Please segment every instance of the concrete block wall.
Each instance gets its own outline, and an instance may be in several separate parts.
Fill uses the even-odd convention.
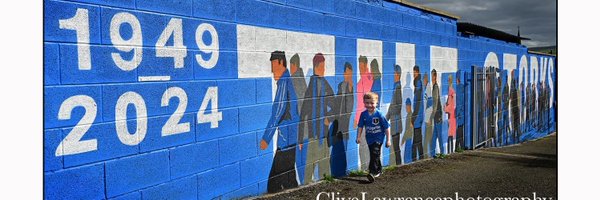
[[[362,110],[359,106],[363,92],[374,91],[380,95],[380,110],[386,114],[391,106],[396,84],[394,65],[401,66],[402,103],[413,98],[413,66],[418,65],[422,74],[430,74],[433,69],[437,70],[442,106],[448,95],[448,76],[461,72],[464,79],[474,66],[493,66],[503,70],[517,69],[518,75],[508,77],[524,84],[542,82],[552,88],[556,80],[556,57],[526,52],[526,47],[482,37],[464,37],[456,33],[456,20],[387,0],[171,0],[167,1],[147,0],[107,1],[89,0],[44,0],[44,199],[227,199],[254,196],[320,180],[323,174],[341,176],[355,170],[366,170],[367,157],[361,155],[366,145],[355,143],[357,132],[354,122]],[[275,80],[271,59],[273,51],[285,51],[286,73],[291,76],[292,58],[296,53],[303,77],[293,76]],[[412,135],[398,145],[402,159],[392,162],[389,148],[383,148],[382,160],[384,165],[407,164],[411,162]],[[321,76],[332,91],[324,94],[308,87],[319,63],[315,62],[318,52],[323,55],[324,71]],[[521,136],[524,140],[542,136],[553,131],[534,128],[526,116],[528,112],[521,110],[521,125],[528,128]],[[444,148],[454,143],[446,141],[450,121],[444,113],[441,148],[428,149],[418,157],[429,157],[428,153],[451,153]],[[465,123],[464,138],[471,138],[470,105],[471,90],[465,89],[464,107]],[[351,65],[352,92],[342,93],[346,63]],[[364,87],[363,82],[378,71],[381,75],[379,86]],[[337,123],[339,134],[316,131],[317,127],[332,127]],[[554,104],[546,104],[550,123],[554,123]],[[366,76],[361,76],[360,56],[366,56]],[[406,129],[407,114],[403,104],[399,120]],[[320,114],[316,101],[333,102]],[[343,99],[350,100],[348,109],[334,108]],[[294,95],[282,87],[293,83]],[[532,95],[555,99],[553,88],[548,95]],[[424,140],[431,141],[431,136],[424,131]],[[465,140],[465,149],[474,145]],[[401,138],[408,133],[404,130],[399,132]],[[287,115],[278,115],[281,107]],[[302,88],[295,83],[306,83]],[[520,91],[526,97],[524,86]]]

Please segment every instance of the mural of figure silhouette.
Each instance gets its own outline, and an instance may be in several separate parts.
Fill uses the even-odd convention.
[[[500,84],[499,89],[501,88],[501,92],[499,92],[498,106],[500,111],[498,121],[498,144],[499,146],[507,143],[507,139],[509,130],[509,121],[508,117],[509,106],[508,108],[509,100],[509,91],[508,86],[506,83],[508,78],[506,72],[507,71],[502,71],[501,76],[498,80],[499,84]]]
[[[544,77],[544,81],[543,86],[544,90],[543,91],[543,105],[542,103],[544,122],[544,131],[547,132],[549,127],[548,125],[549,125],[549,104],[548,106],[549,100],[549,89],[547,77]]]
[[[271,69],[274,79],[277,83],[277,87],[274,101],[272,107],[272,113],[262,138],[260,145],[261,150],[267,148],[275,133],[277,133],[277,148],[269,175],[268,185],[267,189],[269,193],[278,192],[287,189],[297,187],[295,164],[296,148],[297,141],[289,140],[291,138],[297,138],[297,125],[299,119],[296,102],[297,98],[290,77],[286,64],[285,52],[279,51],[274,51],[271,55]]]
[[[405,152],[407,152],[406,148],[406,142],[410,139],[412,140],[414,137],[414,128],[412,124],[413,123],[412,116],[412,107],[411,109],[412,103],[410,99],[411,98],[407,98],[405,103],[406,111],[407,115],[406,116],[405,131],[401,141],[400,144],[405,147]],[[407,155],[405,158],[405,160],[407,156],[408,157]]]
[[[516,79],[514,75],[516,70],[512,69],[511,74],[513,78],[511,81],[510,90],[510,110],[512,118],[512,133],[510,134],[512,137],[511,139],[512,143],[516,143],[518,140],[521,134],[520,121],[520,106],[518,98],[519,91],[518,90],[516,82]]]
[[[516,115],[517,120],[510,122],[509,114],[510,110],[510,89],[508,83],[508,78],[506,73],[505,71],[503,79],[504,81],[502,93],[502,102],[504,102],[502,105],[502,111],[504,111],[502,114],[503,119],[504,123],[504,144],[508,144],[508,134],[510,129],[511,129],[510,125],[514,123],[516,123],[515,129],[519,130],[519,124],[521,120],[522,119],[518,116],[520,111],[518,107],[515,109],[517,109],[514,114],[515,115]],[[514,79],[516,90],[518,90],[519,89],[517,83],[517,78],[512,73],[511,77],[512,77],[511,81],[512,83]],[[515,102],[519,102],[518,95],[519,93],[515,91],[515,96],[517,96]],[[515,71],[514,69],[511,71]]]
[[[349,135],[350,118],[353,110],[354,102],[353,70],[352,64],[346,62],[344,66],[344,80],[338,84],[337,94],[335,97],[334,109],[335,119],[332,124],[333,135],[332,138],[332,154],[330,158],[332,175],[337,177],[347,175],[345,174],[347,166],[345,153],[346,151],[345,145],[348,141]]]
[[[297,103],[299,112],[302,112],[302,104],[304,100],[304,93],[307,87],[305,79],[305,75],[303,69],[300,64],[300,59],[297,53],[291,57],[290,62],[290,66],[289,70],[291,75],[291,79],[298,99]],[[307,149],[303,149],[297,148],[296,157],[296,164],[298,167],[298,175],[300,179],[300,183],[302,183],[304,179],[304,168],[306,164],[304,158],[306,157]],[[300,126],[306,126],[305,121],[300,121],[298,125],[300,131]],[[301,145],[307,141],[298,140],[298,144]],[[302,129],[305,131],[308,129]]]
[[[416,160],[421,158],[424,153],[423,150],[422,137],[423,139],[422,131],[421,127],[423,122],[423,85],[421,81],[421,78],[419,66],[415,65],[413,68],[413,73],[414,81],[413,79],[414,89],[414,93],[413,97],[414,101],[413,112],[411,118],[411,122],[414,129],[413,133],[412,154],[412,161],[416,161]]]
[[[423,102],[425,105],[424,119],[425,127],[425,132],[423,144],[427,152],[425,152],[424,157],[431,157],[435,156],[435,149],[431,150],[431,143],[433,139],[433,130],[434,126],[433,117],[433,104],[432,89],[429,83],[429,74],[423,74],[423,87],[424,91],[423,98]]]
[[[334,100],[333,91],[330,85],[324,76],[325,68],[325,59],[322,53],[317,53],[313,59],[313,69],[314,74],[310,77],[310,81],[305,94],[305,99],[303,103],[301,115],[301,120],[308,122],[308,135],[304,134],[304,126],[300,126],[299,140],[304,141],[308,136],[308,149],[304,177],[304,185],[313,182],[314,169],[317,168],[319,174],[315,178],[319,179],[319,175],[330,174],[329,152],[329,148],[331,144],[329,133],[329,125],[333,120],[333,108]]]
[[[539,113],[540,113],[539,105],[539,101],[541,97],[540,90],[541,90],[540,86],[538,82],[536,82],[534,88],[534,93],[535,99],[533,105],[534,103],[534,107],[535,113],[534,112],[535,124],[535,129],[533,129],[537,132],[540,132],[540,126],[541,122]]]
[[[448,128],[447,153],[449,154],[453,152],[454,152],[454,141],[456,133],[456,117],[455,113],[456,107],[456,93],[453,87],[453,82],[452,75],[451,75],[449,76],[448,77],[448,95],[447,100],[445,104],[444,110],[448,115]]]
[[[536,103],[537,103],[537,107],[536,107],[538,112],[536,113],[537,115],[538,120],[537,121],[537,130],[538,132],[542,132],[544,131],[543,106],[542,108],[543,102],[543,93],[544,89],[540,79],[539,81],[538,79],[537,86],[537,98],[538,96]]]
[[[501,82],[500,78],[499,78],[495,80],[495,84],[494,86],[499,92],[495,93],[492,97],[493,98],[495,103],[494,108],[495,122],[497,131],[494,133],[496,134],[494,138],[493,145],[494,146],[500,146],[501,136],[501,129],[502,125],[501,116],[502,111],[501,110],[501,98],[502,100],[501,93]]]
[[[525,123],[521,121],[524,120],[526,116],[526,90],[525,83],[526,77],[523,77],[523,80],[516,89],[518,93],[517,96],[518,102],[515,104],[518,106],[517,110],[520,111],[519,116],[520,121],[519,122],[519,132],[515,133],[516,134],[518,133],[519,135],[523,133],[525,130],[526,125],[525,124]],[[516,141],[518,140],[513,140]]]
[[[379,70],[379,65],[376,59],[373,59],[370,64],[371,73],[373,78],[373,84],[371,88],[371,91],[375,93],[380,97],[383,97],[381,96],[382,92],[382,75],[380,71]],[[381,100],[380,99],[382,98],[379,98],[377,104],[378,105],[377,108],[379,108]]]
[[[540,101],[541,103],[540,107],[542,118],[541,116],[542,121],[541,126],[541,130],[545,132],[547,127],[546,112],[546,86],[544,81],[541,85],[541,97],[542,97]]]
[[[487,135],[487,139],[492,142],[486,143],[490,146],[494,146],[496,139],[495,129],[497,125],[495,120],[496,110],[497,109],[496,104],[496,100],[497,98],[495,90],[497,84],[495,80],[496,72],[495,67],[489,67],[486,71],[486,89],[487,87],[486,94],[486,107],[487,127],[486,131]]]
[[[402,152],[402,164],[408,163],[412,157],[412,144],[414,129],[412,125],[412,106],[413,106],[412,102],[414,90],[413,87],[413,73],[405,73],[405,79],[401,82],[405,82],[404,87],[402,91],[403,97],[406,98],[404,103],[405,107],[411,107],[411,113],[406,109],[406,113],[404,116],[404,122],[403,130],[404,128],[404,133],[402,137],[402,142],[400,143]],[[411,102],[411,105],[406,105],[407,100]],[[412,71],[412,66],[408,71]]]
[[[548,128],[550,128],[550,106],[549,102],[550,94],[550,86],[549,88],[547,77],[545,77],[544,86],[544,99],[543,106],[544,110],[545,128],[544,130],[548,131]]]
[[[531,98],[530,107],[531,105],[531,123],[532,129],[533,131],[537,131],[537,95],[537,85],[534,81],[534,83],[532,83]]]
[[[478,75],[474,81],[478,81],[478,84],[476,84],[477,90],[474,95],[477,95],[476,110],[478,119],[477,119],[475,123],[477,123],[477,132],[476,132],[472,134],[477,134],[478,142],[482,142],[485,140],[486,134],[486,123],[485,117],[486,111],[486,90],[483,90],[486,88],[486,84],[482,81],[480,81],[476,80],[481,78]],[[479,69],[476,69],[478,74],[484,76],[485,78],[485,71],[481,69],[477,68]]]
[[[442,131],[442,110],[440,92],[439,86],[437,82],[437,72],[434,68],[432,71],[432,79],[433,87],[432,85],[433,106],[432,110],[434,126],[433,129],[433,139],[431,144],[433,152],[435,152],[435,147],[437,142],[441,154],[444,154]]]
[[[391,103],[387,112],[386,117],[390,122],[390,129],[392,137],[392,145],[390,148],[390,161],[388,162],[400,165],[402,161],[402,153],[400,150],[400,142],[399,137],[403,130],[401,113],[403,97],[402,99],[402,86],[400,78],[401,76],[401,67],[398,65],[394,65],[394,89]]]
[[[307,87],[305,79],[305,75],[303,71],[303,68],[301,68],[299,56],[297,53],[291,57],[290,62],[290,70],[292,82],[295,90],[298,101],[299,108],[301,108],[304,97],[304,91],[305,93]]]
[[[362,97],[366,93],[371,91],[374,82],[373,77],[367,65],[368,63],[367,57],[360,55],[359,58],[359,65],[360,79],[357,84],[357,89],[356,93],[357,97]],[[360,169],[366,169],[368,164],[369,154],[368,146],[366,142],[362,142],[359,146],[359,151]],[[355,113],[354,128],[357,128],[358,122],[360,117],[360,113],[365,110],[365,106],[363,101],[357,101],[357,105]],[[361,141],[366,141],[366,138],[361,138]]]
[[[552,115],[551,94],[551,87],[549,81],[550,80],[547,80],[546,85],[546,99],[545,106],[546,104],[547,115],[546,113],[548,124],[548,128],[551,128],[554,120],[551,116]]]
[[[537,131],[537,83],[533,82],[535,83],[532,83],[532,99],[531,103],[532,111],[532,129],[533,131]]]
[[[542,89],[543,87],[542,94],[542,106],[541,106],[543,122],[542,129],[545,133],[547,131],[547,127],[548,123],[547,118],[547,103],[546,105],[547,99],[547,88],[546,81],[545,79],[542,83]]]
[[[455,110],[456,122],[457,129],[456,130],[456,148],[460,148],[463,149],[465,148],[464,143],[465,138],[464,137],[464,128],[465,120],[464,116],[465,110],[464,111],[465,99],[465,87],[461,80],[462,76],[462,72],[460,70],[456,72],[456,83],[457,81],[456,88],[456,106]]]
[[[530,83],[527,84],[526,93],[526,109],[527,107],[526,114],[526,122],[525,120],[526,132],[527,132],[531,131],[532,125],[532,102],[532,84]]]
[[[536,113],[535,109],[535,105],[536,97],[535,98],[536,92],[536,85],[534,77],[535,73],[535,69],[532,69],[532,73],[531,74],[532,78],[530,81],[531,88],[529,92],[530,92],[529,97],[529,114],[530,116],[528,120],[530,128],[529,131],[535,130],[535,123],[536,117],[535,113]]]

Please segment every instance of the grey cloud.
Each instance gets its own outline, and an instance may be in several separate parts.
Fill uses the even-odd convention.
[[[468,22],[499,30],[508,33],[517,35],[517,26],[520,26],[521,36],[532,39],[529,41],[523,41],[523,44],[530,47],[556,45],[556,1],[552,0],[502,0],[494,1],[472,0],[457,0],[453,1],[449,0],[443,1],[419,0],[412,0],[412,2],[460,16],[459,22]]]

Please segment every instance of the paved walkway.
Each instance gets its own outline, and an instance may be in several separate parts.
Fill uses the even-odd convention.
[[[414,197],[420,197],[425,200],[429,197],[436,198],[450,197],[454,200],[457,200],[456,195],[466,200],[471,197],[476,200],[478,196],[483,200],[488,196],[492,200],[497,197],[513,199],[515,196],[519,199],[526,197],[535,200],[533,192],[538,197],[557,199],[557,137],[555,133],[540,139],[502,148],[492,148],[456,153],[440,159],[431,159],[420,161],[388,170],[373,183],[366,183],[364,177],[347,177],[330,182],[323,182],[275,194],[265,195],[257,199],[315,199],[336,200],[356,198],[360,200],[367,199],[378,199],[389,198],[420,199]]]

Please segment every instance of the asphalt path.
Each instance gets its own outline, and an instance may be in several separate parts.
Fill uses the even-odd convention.
[[[551,134],[540,139],[506,147],[472,150],[451,154],[444,158],[428,159],[386,170],[382,176],[377,178],[374,183],[367,183],[365,177],[359,176],[350,176],[330,181],[322,181],[318,183],[274,194],[263,195],[254,199],[306,199],[339,200],[355,199],[360,200],[372,199],[425,200],[431,199],[436,200],[497,200],[516,199],[520,200],[557,199],[557,134]]]

